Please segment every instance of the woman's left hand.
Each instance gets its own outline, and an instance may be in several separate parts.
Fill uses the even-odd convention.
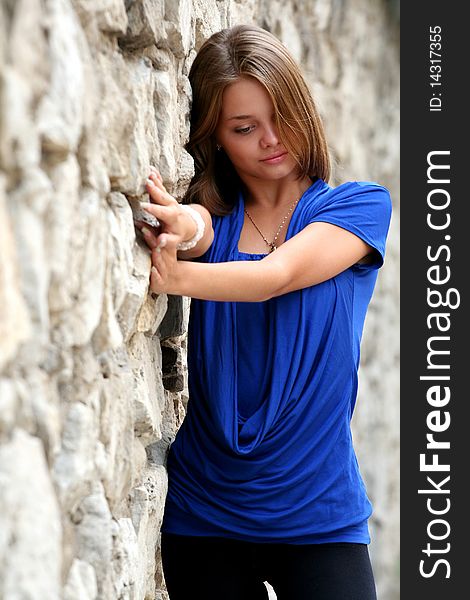
[[[152,266],[150,278],[150,290],[155,293],[159,294],[164,293],[178,293],[176,288],[178,268],[177,252],[176,248],[179,239],[177,235],[165,233],[163,233],[152,240],[152,251],[151,255],[152,261]]]

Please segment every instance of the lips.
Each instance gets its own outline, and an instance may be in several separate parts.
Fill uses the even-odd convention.
[[[285,151],[280,151],[282,152],[278,152],[270,156],[265,158],[266,159],[262,159],[261,158],[262,162],[270,161],[284,156],[288,153]]]

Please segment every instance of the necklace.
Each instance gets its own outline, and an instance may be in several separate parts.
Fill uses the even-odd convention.
[[[276,233],[272,241],[270,243],[261,231],[256,224],[246,209],[244,211],[254,226],[260,234],[263,239],[270,249],[270,253],[274,251],[277,247],[275,243],[288,217],[300,199],[299,197],[291,206],[289,210],[282,220]]]

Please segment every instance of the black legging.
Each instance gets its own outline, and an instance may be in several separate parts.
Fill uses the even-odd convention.
[[[332,543],[301,545],[273,543],[254,543],[214,537],[198,537],[162,534],[162,554],[164,574],[170,600],[190,600],[197,597],[206,600],[268,600],[268,594],[263,581],[268,581],[275,590],[278,600],[376,600],[375,585],[367,545],[354,543]]]

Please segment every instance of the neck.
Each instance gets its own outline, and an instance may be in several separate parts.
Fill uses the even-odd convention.
[[[312,184],[312,180],[308,177],[303,179],[287,181],[265,181],[245,184],[245,207],[250,208],[273,209],[290,206],[295,201],[299,199],[303,194]]]

